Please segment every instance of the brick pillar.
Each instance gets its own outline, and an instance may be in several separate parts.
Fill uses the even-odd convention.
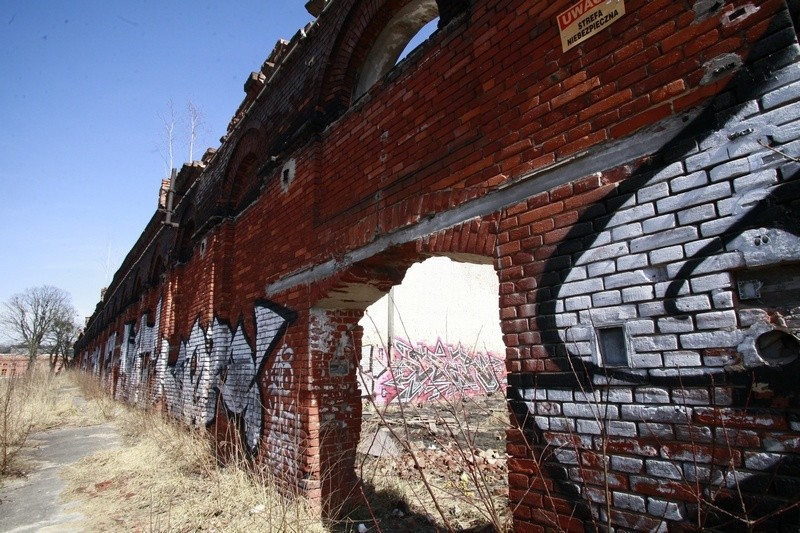
[[[316,408],[318,427],[311,427],[312,440],[316,434],[318,445],[322,503],[324,513],[330,516],[340,514],[359,493],[359,480],[355,473],[355,451],[360,436],[362,407],[357,377],[361,347],[362,329],[357,324],[363,313],[359,310],[315,309],[310,312],[309,337],[312,372],[312,394]]]

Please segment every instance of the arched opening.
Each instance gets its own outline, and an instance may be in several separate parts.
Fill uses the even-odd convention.
[[[348,517],[367,523],[377,518],[385,531],[432,527],[425,516],[433,516],[436,527],[458,530],[490,524],[502,530],[508,519],[508,495],[505,434],[510,422],[505,398],[506,351],[499,325],[499,281],[490,257],[492,221],[474,221],[415,242],[393,248],[356,264],[337,276],[311,313],[311,357],[325,380],[315,404],[319,406],[319,473],[323,488],[323,505],[334,507],[354,498],[353,487],[360,487],[370,505],[355,509]],[[475,239],[446,239],[445,235],[475,235]]]
[[[424,508],[418,502],[435,502],[447,516],[435,518],[438,525],[459,530],[487,524],[500,525],[507,519],[507,478],[505,432],[509,422],[505,398],[506,377],[505,352],[498,312],[499,280],[492,265],[477,257],[462,256],[458,259],[476,259],[481,262],[456,261],[440,255],[411,265],[400,284],[365,310],[359,325],[363,328],[359,377],[363,399],[362,430],[357,459],[357,469],[365,486],[379,492],[395,493],[409,506],[389,510],[393,519],[403,519],[404,514],[436,513],[433,507]]]
[[[412,0],[397,12],[385,26],[373,43],[362,66],[353,94],[353,100],[357,99],[365,93],[403,57],[411,50],[406,48],[412,40],[416,42],[410,49],[414,48],[431,33],[434,29],[426,26],[439,17],[437,4],[435,0]],[[419,34],[420,39],[414,39]],[[421,31],[424,27],[426,32]]]

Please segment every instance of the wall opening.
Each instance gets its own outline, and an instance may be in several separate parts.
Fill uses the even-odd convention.
[[[421,30],[432,21],[439,17],[438,8],[435,0],[412,0],[397,12],[386,25],[375,40],[367,55],[353,93],[353,100],[357,99],[365,93],[403,57],[421,42],[423,37],[428,38]],[[413,41],[418,41],[410,48],[406,47]],[[428,34],[432,33],[433,27]]]
[[[393,518],[420,511],[411,502],[431,502],[432,498],[422,481],[422,475],[433,488],[437,502],[447,515],[446,520],[437,517],[436,522],[456,530],[501,522],[508,506],[505,432],[509,421],[505,398],[506,375],[505,350],[499,323],[498,301],[499,281],[492,265],[458,262],[445,257],[434,257],[410,266],[401,283],[367,309],[359,322],[362,332],[359,381],[363,398],[362,430],[356,462],[357,471],[366,487],[394,487],[412,507],[391,509]],[[430,505],[426,512],[436,513]]]

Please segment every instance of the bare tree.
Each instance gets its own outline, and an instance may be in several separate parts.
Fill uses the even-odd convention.
[[[189,156],[188,161],[191,162],[194,160],[193,156],[195,143],[204,123],[204,117],[202,109],[196,105],[193,101],[189,100],[187,103],[187,116],[189,141]]]
[[[175,130],[176,124],[176,114],[172,100],[169,100],[166,114],[158,114],[163,126],[162,133],[162,147],[159,151],[166,166],[166,176],[169,176],[174,166],[174,158],[175,140],[176,134]],[[166,150],[165,154],[162,150]]]
[[[49,356],[50,372],[54,373],[67,366],[71,359],[70,355],[72,351],[72,347],[77,337],[80,330],[78,323],[76,319],[77,313],[75,309],[71,305],[65,307],[62,314],[54,322],[51,333],[47,337],[46,341],[49,345]]]
[[[74,325],[76,312],[72,306],[70,295],[62,289],[46,285],[41,287],[29,288],[21,293],[13,295],[3,306],[0,316],[0,322],[15,341],[19,342],[25,347],[29,360],[28,371],[32,371],[36,357],[45,342],[52,339],[58,323],[65,320],[72,320]]]
[[[204,114],[202,108],[196,105],[191,99],[186,102],[186,115],[176,113],[173,101],[169,100],[167,104],[167,112],[157,114],[162,124],[161,137],[158,150],[166,166],[166,176],[170,175],[172,170],[175,166],[175,158],[176,148],[188,147],[188,161],[192,162],[194,158],[194,148],[205,128]]]

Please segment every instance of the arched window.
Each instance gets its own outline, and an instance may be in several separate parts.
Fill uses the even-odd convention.
[[[353,93],[353,99],[359,98],[396,64],[399,58],[404,57],[407,46],[418,34],[428,36],[434,29],[426,26],[439,16],[436,0],[412,0],[397,12],[383,29],[371,47],[367,55]],[[424,27],[428,32],[420,32]]]

